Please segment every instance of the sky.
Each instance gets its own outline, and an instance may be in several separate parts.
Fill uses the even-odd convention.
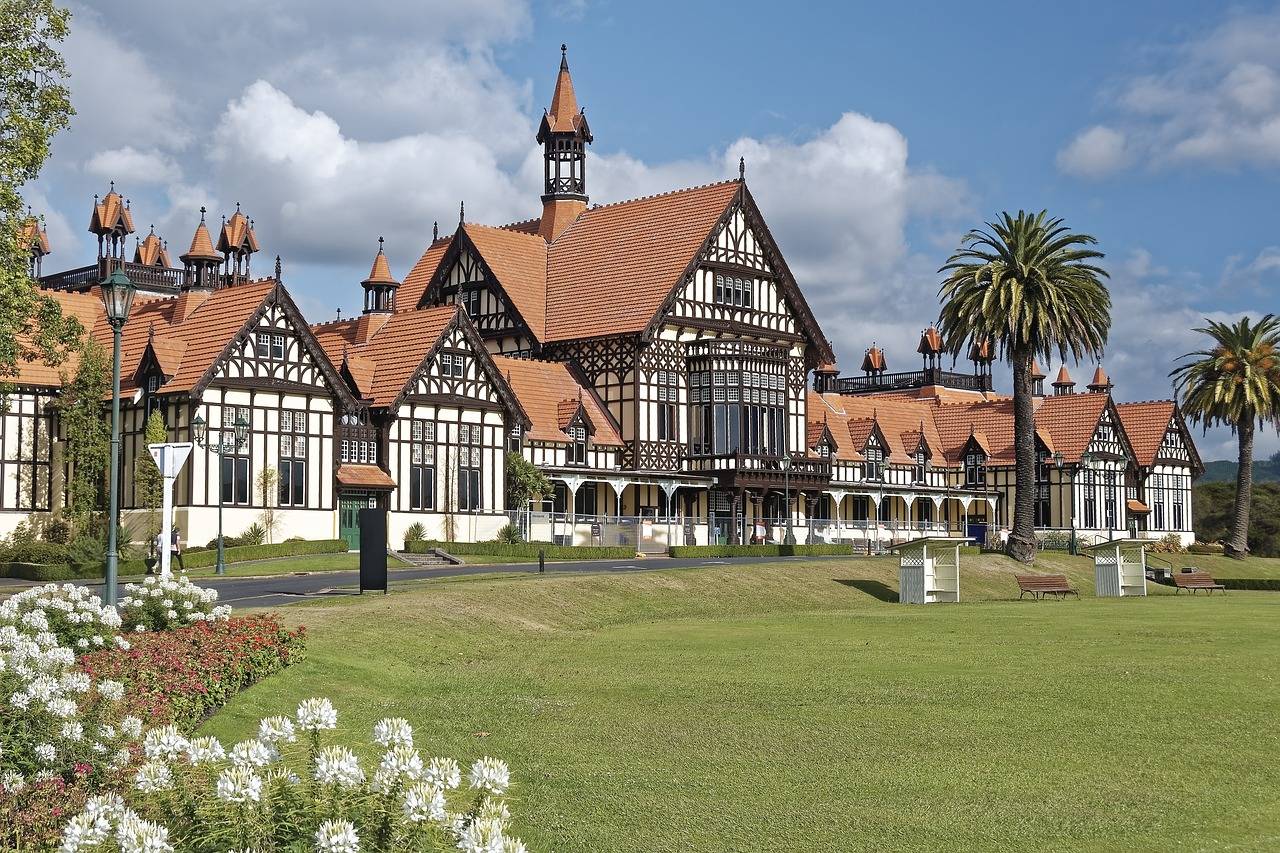
[[[1100,241],[1113,301],[1113,324],[1104,361],[1119,401],[1169,397],[1169,371],[1179,355],[1200,347],[1202,322],[1280,309],[1280,4],[1177,2],[984,3],[980,13],[958,4],[616,2],[495,0],[266,0],[232,14],[225,4],[135,0],[72,3],[72,34],[65,46],[76,117],[26,198],[46,219],[53,250],[45,271],[91,263],[95,239],[85,231],[94,193],[105,193],[112,179],[129,199],[141,235],[153,224],[177,258],[187,247],[203,204],[214,225],[240,202],[264,246],[254,269],[266,275],[280,253],[286,284],[311,322],[359,312],[362,280],[383,235],[394,273],[405,275],[429,243],[433,222],[452,232],[462,200],[469,220],[498,224],[538,215],[542,160],[534,136],[566,41],[576,90],[595,136],[586,175],[593,204],[734,177],[743,156],[748,184],[846,372],[854,374],[873,340],[886,351],[890,369],[914,369],[919,334],[937,315],[938,270],[966,231],[1006,210],[1045,209]],[[1214,429],[1198,441],[1203,459],[1235,458],[1231,433]],[[1280,449],[1270,429],[1257,441],[1260,458]],[[1068,366],[1083,387],[1094,366]]]

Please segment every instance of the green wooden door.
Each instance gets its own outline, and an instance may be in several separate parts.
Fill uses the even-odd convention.
[[[340,495],[339,507],[340,537],[346,540],[350,550],[358,551],[360,547],[359,511],[369,506],[368,496],[364,494],[347,494]]]

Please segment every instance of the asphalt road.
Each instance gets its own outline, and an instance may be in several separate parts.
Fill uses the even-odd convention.
[[[337,596],[358,594],[358,571],[329,571],[304,574],[287,574],[259,577],[221,578],[201,578],[196,581],[200,586],[214,588],[219,592],[218,604],[229,604],[234,608],[272,608]],[[740,557],[725,559],[651,557],[642,559],[565,562],[547,563],[546,574],[597,573],[620,573],[709,566],[713,565],[773,563],[786,560],[847,559],[847,557]],[[388,570],[390,591],[394,592],[399,583],[416,580],[500,573],[538,573],[537,563],[499,564],[461,565],[433,568],[394,568]],[[101,593],[101,585],[95,585],[95,591]]]

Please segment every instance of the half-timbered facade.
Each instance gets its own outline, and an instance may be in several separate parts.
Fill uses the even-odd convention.
[[[537,133],[545,164],[541,216],[501,227],[468,222],[463,208],[451,233],[437,231],[401,284],[381,247],[362,286],[363,312],[350,319],[308,326],[278,278],[252,280],[249,260],[260,250],[252,222],[238,208],[213,239],[202,211],[189,248],[173,268],[163,241],[152,232],[125,258],[133,213],[115,188],[94,205],[89,229],[100,239],[96,264],[40,277],[42,286],[71,298],[120,267],[145,288],[124,334],[126,461],[140,455],[146,415],[161,411],[171,440],[187,440],[198,414],[216,442],[242,418],[251,428],[244,446],[199,448],[178,482],[179,518],[190,542],[211,539],[217,503],[225,504],[227,533],[237,534],[271,507],[291,536],[358,538],[357,512],[368,505],[387,508],[392,546],[416,523],[433,539],[488,539],[512,519],[536,538],[660,548],[672,542],[777,541],[789,525],[799,539],[884,543],[942,529],[987,538],[1012,520],[1012,402],[992,391],[992,346],[971,346],[972,375],[942,370],[943,339],[933,328],[921,335],[921,370],[891,372],[879,347],[866,350],[861,376],[840,377],[834,354],[747,185],[744,163],[731,180],[603,205],[588,205],[587,150],[593,139],[563,55],[554,93]],[[1063,369],[1050,397],[1037,397],[1037,527],[1103,536],[1135,527],[1146,535],[1190,535],[1190,482],[1200,462],[1173,404],[1114,404],[1104,373],[1079,395]],[[33,385],[3,417],[0,516],[58,510],[57,424],[47,412],[60,385]],[[506,453],[520,452],[554,481],[554,492],[529,506],[511,506],[506,495]],[[32,273],[39,277],[48,239],[31,220]],[[123,466],[122,497],[127,511],[140,510],[130,465]],[[92,334],[109,345],[110,332],[98,311]],[[270,469],[276,482],[264,497],[259,480]]]

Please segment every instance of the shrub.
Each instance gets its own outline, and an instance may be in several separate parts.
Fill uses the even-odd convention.
[[[1225,552],[1223,545],[1219,543],[1210,543],[1196,542],[1187,548],[1188,553],[1198,555],[1221,555]]]
[[[31,539],[24,539],[15,542],[3,550],[3,560],[9,562],[47,565],[56,564],[65,564],[69,562],[67,545],[49,542],[43,542]]]
[[[120,610],[125,630],[169,630],[198,622],[224,621],[229,618],[230,608],[226,606],[215,606],[217,590],[198,587],[183,574],[167,578],[147,577],[142,584],[126,584],[125,597],[120,600]]]
[[[1214,578],[1217,582],[1223,584],[1226,589],[1235,590],[1280,591],[1280,578]]]
[[[47,522],[43,531],[43,535],[46,542],[55,544],[64,545],[68,544],[71,540],[72,536],[72,528],[70,522],[63,518],[55,518]]]
[[[563,546],[535,542],[512,544],[492,542],[473,543],[424,541],[409,544],[408,551],[412,553],[429,553],[437,548],[454,555],[486,555],[519,558],[536,558],[541,550],[547,559],[627,559],[635,556],[635,548],[620,546]]]
[[[419,542],[425,540],[425,528],[423,524],[419,522],[415,522],[407,527],[404,534],[404,544],[407,551],[410,543]]]
[[[784,544],[673,546],[669,547],[669,556],[679,558],[716,557],[771,556],[809,556],[852,555],[854,546],[847,544],[816,543],[788,545]]]
[[[1146,550],[1151,553],[1183,553],[1187,550],[1178,535],[1171,533],[1161,538],[1150,543],[1145,546]]]
[[[76,577],[71,567],[65,564],[54,564],[50,565],[23,563],[0,563],[0,576],[4,577],[19,578],[39,582],[64,581],[71,580]]]
[[[138,850],[318,850],[324,853],[402,850],[458,850],[524,853],[524,844],[508,834],[510,815],[504,798],[510,783],[506,764],[486,756],[472,764],[465,787],[458,762],[445,758],[424,759],[413,744],[413,731],[403,719],[381,720],[373,729],[373,741],[384,750],[376,767],[365,770],[350,747],[324,744],[324,733],[337,729],[337,713],[327,698],[302,701],[293,718],[269,717],[260,722],[258,737],[227,748],[213,738],[184,739],[174,731],[162,731],[147,762],[137,771],[127,804],[121,800],[93,800],[66,824],[66,839],[97,831],[106,836],[123,825],[151,842]]]
[[[504,544],[518,544],[523,542],[523,536],[518,526],[513,523],[508,523],[501,528],[497,533],[494,540],[495,543]]]
[[[265,542],[267,531],[263,526],[256,522],[254,522],[238,535],[231,537],[224,537],[225,545],[230,546],[261,545]]]
[[[149,720],[174,723],[189,731],[243,688],[301,659],[304,647],[304,630],[286,630],[276,615],[260,615],[217,622],[204,622],[171,631],[138,634],[130,637],[130,650],[108,649],[82,657],[81,668],[94,677],[110,677],[126,684],[124,705],[128,711]]]
[[[346,553],[350,547],[345,539],[332,540],[292,540],[272,545],[250,545],[226,548],[224,552],[227,564],[285,557],[327,553]],[[186,569],[210,567],[216,565],[216,540],[214,546],[206,549],[189,549],[183,553]],[[146,567],[141,559],[121,563],[119,571],[122,576],[139,575],[145,573]]]

